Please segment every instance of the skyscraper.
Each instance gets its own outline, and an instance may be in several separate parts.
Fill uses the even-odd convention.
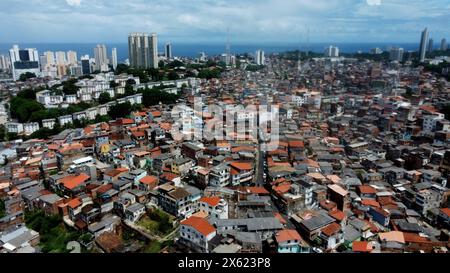
[[[421,38],[419,52],[419,61],[422,62],[425,60],[427,48],[428,36],[429,36],[428,29],[426,28],[422,31]]]
[[[403,59],[404,49],[402,48],[396,47],[392,47],[390,51],[390,60],[392,61],[396,61],[401,62]]]
[[[172,47],[171,43],[166,43],[165,46],[165,57],[168,59],[172,59],[173,55],[172,57]]]
[[[441,51],[446,51],[448,47],[448,45],[445,38],[444,37],[441,41],[440,48]]]
[[[67,55],[68,64],[73,65],[77,64],[78,60],[77,59],[77,52],[73,51],[69,51],[68,50]]]
[[[112,48],[111,59],[111,64],[114,70],[116,69],[118,63],[117,60],[117,48]]]
[[[146,33],[131,33],[128,38],[130,66],[136,68],[158,68],[158,58],[157,41],[157,37],[155,33],[150,35]]]
[[[264,65],[265,63],[265,55],[263,50],[257,50],[255,54],[255,60],[257,65]]]
[[[95,66],[95,70],[103,72],[108,71],[108,61],[106,47],[105,45],[99,45],[99,44],[94,48]]]
[[[432,52],[433,50],[433,42],[434,42],[432,38],[429,39],[428,48],[428,52]]]
[[[54,65],[55,63],[55,57],[54,52],[50,51],[46,51],[48,52],[44,52],[44,55],[46,59],[46,65],[49,66]]]
[[[90,74],[91,72],[90,59],[88,55],[84,55],[86,56],[81,57],[81,64],[82,74],[85,75]]]
[[[327,48],[326,48],[325,52],[325,56],[328,57],[339,57],[339,48],[331,45]]]
[[[14,45],[12,49],[9,50],[13,77],[14,80],[18,80],[22,74],[29,72],[35,74],[36,76],[40,76],[39,59],[38,51],[33,48],[24,49],[20,49],[18,45]]]
[[[0,55],[0,69],[6,70],[10,68],[9,59],[6,55]]]
[[[67,64],[67,62],[66,53],[62,51],[57,51],[56,54],[56,64],[59,65],[63,65]]]

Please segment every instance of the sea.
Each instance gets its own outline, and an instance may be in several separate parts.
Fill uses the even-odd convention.
[[[304,52],[307,48],[309,51],[322,53],[330,44],[338,47],[340,52],[345,53],[368,52],[373,48],[377,47],[383,50],[388,50],[392,47],[402,47],[405,51],[418,50],[419,45],[416,43],[310,43],[307,47],[303,45],[285,43],[271,44],[268,43],[264,44],[231,44],[230,51],[233,54],[253,53],[259,49],[264,50],[266,54],[296,50],[300,49]],[[40,54],[46,51],[76,51],[79,58],[84,55],[88,55],[93,57],[94,48],[98,43],[19,43],[20,48],[36,48]],[[212,44],[200,43],[196,44],[190,43],[172,43],[173,56],[194,58],[198,57],[200,52],[204,52],[209,56],[218,55],[225,52],[225,44]],[[101,43],[106,45],[109,56],[113,47],[117,48],[118,62],[124,62],[128,57],[128,45],[125,43]],[[13,43],[0,43],[0,54],[8,54],[10,48],[12,47]],[[164,45],[159,43],[158,47],[161,54],[164,49]]]

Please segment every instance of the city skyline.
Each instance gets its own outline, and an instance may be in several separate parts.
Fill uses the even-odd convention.
[[[196,1],[195,5],[174,0],[168,1],[95,1],[72,0],[62,1],[25,1],[5,1],[0,4],[0,23],[4,26],[3,42],[14,43],[57,42],[123,42],[130,31],[157,32],[162,41],[223,43],[226,39],[227,28],[230,28],[230,38],[232,43],[244,43],[255,40],[265,43],[276,41],[282,43],[290,42],[294,43],[305,42],[307,29],[310,29],[309,40],[313,42],[371,42],[377,41],[398,42],[416,42],[418,33],[426,26],[430,31],[430,36],[436,41],[449,36],[449,30],[445,28],[450,7],[446,1],[429,1],[425,3],[418,1],[353,0],[339,1],[286,1],[280,6],[274,0],[256,1]]]

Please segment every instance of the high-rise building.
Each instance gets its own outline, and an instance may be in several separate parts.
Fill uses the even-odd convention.
[[[77,52],[73,51],[69,51],[68,50],[67,55],[68,64],[72,65],[76,65],[78,63]]]
[[[374,54],[377,55],[382,53],[383,51],[379,48],[378,47],[370,49],[370,54]]]
[[[158,56],[157,41],[157,37],[154,33],[150,35],[146,33],[131,33],[128,38],[130,66],[136,68],[158,68]]]
[[[48,66],[47,61],[47,57],[45,55],[41,55],[39,58],[40,62],[40,67],[41,71],[47,70],[46,69]]]
[[[39,56],[37,50],[33,48],[24,49],[20,49],[18,45],[14,45],[12,49],[9,50],[13,77],[14,80],[18,80],[22,74],[29,72],[33,73],[37,76],[40,76]]]
[[[404,49],[402,48],[396,47],[392,47],[390,51],[390,57],[389,57],[391,61],[396,61],[401,62],[403,59]]]
[[[118,65],[117,58],[117,48],[112,48],[111,57],[111,64],[114,70],[117,68],[117,63]]]
[[[207,60],[207,56],[205,52],[200,52],[199,55],[199,57],[198,57],[200,61],[206,61]]]
[[[427,48],[428,36],[429,36],[428,29],[426,28],[422,31],[421,38],[419,52],[419,61],[422,62],[425,60]]]
[[[448,47],[448,45],[445,38],[444,37],[441,41],[440,48],[441,51],[446,51]]]
[[[428,52],[432,52],[433,50],[433,44],[434,42],[432,38],[430,38],[428,44]]]
[[[46,59],[46,65],[49,66],[54,65],[55,63],[55,56],[54,52],[50,51],[46,51],[48,52],[44,52],[44,55]]]
[[[168,59],[172,59],[173,55],[172,57],[172,44],[170,43],[166,43],[165,46],[165,57]]]
[[[328,57],[339,57],[339,48],[331,45],[327,48],[326,48],[325,52],[325,56]]]
[[[79,77],[83,75],[82,71],[82,67],[78,65],[74,65],[70,67],[69,71],[71,76]]]
[[[9,70],[10,68],[9,58],[5,55],[0,55],[0,69],[5,70]]]
[[[108,71],[108,61],[106,47],[103,43],[103,45],[99,45],[99,44],[94,48],[95,66],[95,70],[103,72]]]
[[[63,65],[67,64],[67,62],[66,53],[62,51],[57,51],[56,54],[56,64],[59,65]]]
[[[88,55],[86,55],[81,57],[81,65],[82,73],[83,75],[87,75],[91,73],[91,70],[90,59]]]
[[[264,65],[265,63],[265,55],[263,50],[257,50],[255,54],[255,60],[257,65]]]

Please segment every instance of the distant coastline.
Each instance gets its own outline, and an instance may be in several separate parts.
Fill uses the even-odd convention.
[[[405,51],[413,51],[418,50],[418,43],[354,43],[310,43],[308,47],[305,45],[301,45],[293,43],[280,44],[231,44],[231,52],[234,54],[253,53],[258,49],[262,49],[268,54],[278,52],[282,52],[301,49],[300,50],[304,51],[308,48],[309,51],[322,53],[327,46],[332,45],[339,47],[340,52],[344,53],[369,52],[370,49],[378,47],[383,50],[396,46],[404,48]],[[37,48],[40,54],[46,51],[66,51],[73,50],[78,53],[78,58],[83,55],[89,54],[93,58],[93,49],[97,43],[19,43],[21,48],[31,47],[32,48]],[[173,42],[173,55],[181,57],[197,57],[199,52],[204,52],[208,55],[217,55],[225,52],[225,44],[210,44],[200,43],[196,44],[190,43],[177,43]],[[109,56],[113,47],[117,47],[118,58],[119,62],[125,61],[128,57],[128,47],[127,43],[104,43],[107,47]],[[14,43],[0,43],[0,54],[7,54],[9,50]],[[160,52],[164,51],[164,44],[157,45]]]

